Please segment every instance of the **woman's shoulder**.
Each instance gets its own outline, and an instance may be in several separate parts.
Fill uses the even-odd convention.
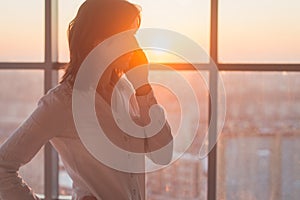
[[[48,91],[45,95],[40,98],[37,104],[36,108],[31,115],[32,119],[43,129],[51,132],[52,133],[61,130],[65,129],[65,128],[72,118],[70,98],[72,97],[71,92],[64,84],[59,84],[53,88]]]
[[[70,84],[66,82],[62,82],[64,83],[61,83],[51,89],[40,99],[38,104],[42,104],[46,106],[50,107],[53,109],[57,108],[58,109],[62,109],[67,108],[71,105],[72,93],[72,88]]]

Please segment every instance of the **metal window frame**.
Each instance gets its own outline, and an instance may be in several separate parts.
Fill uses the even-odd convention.
[[[58,63],[58,0],[45,0],[45,55],[44,62],[36,63],[37,62],[27,63],[23,63],[19,62],[15,63],[9,62],[0,62],[0,69],[19,70],[44,70],[44,93],[57,84],[58,80],[58,70],[62,68],[65,63]],[[282,63],[256,63],[252,64],[246,63],[218,63],[218,0],[211,0],[210,33],[210,55],[220,71],[289,71],[300,72],[300,63],[290,64]],[[45,146],[45,165],[44,170],[45,175],[44,198],[48,200],[63,199],[59,197],[59,184],[58,180],[59,172],[58,164],[59,162],[58,155],[49,142]],[[216,200],[217,194],[216,182],[217,172],[217,146],[216,144],[208,156],[208,182],[207,199],[212,200]],[[202,70],[207,70],[209,73],[209,87],[211,94],[217,97],[218,93],[217,92],[217,71],[212,70],[210,67],[211,62],[207,64],[195,64]],[[209,101],[209,117],[212,116],[211,124],[209,141],[213,141],[217,128],[217,112],[212,112],[212,106],[217,106],[217,99],[213,99]],[[164,63],[178,70],[192,70],[191,66],[187,64],[177,63]]]
[[[44,88],[45,93],[58,83],[58,71],[53,69],[54,63],[58,62],[58,0],[45,0],[45,53],[44,84]],[[58,154],[49,142],[45,145],[44,160],[44,172],[45,176],[44,185],[44,194],[46,200],[58,199],[59,195],[59,159]]]
[[[246,63],[220,63],[218,60],[218,21],[219,15],[218,11],[219,7],[219,0],[211,0],[210,35],[210,56],[218,67],[219,71],[259,71],[263,72],[272,71],[289,71],[300,72],[300,64],[296,63],[295,64],[279,63],[252,63],[254,64]],[[218,144],[217,142],[211,151],[208,156],[208,173],[207,200],[217,200],[217,150]],[[213,142],[216,141],[217,130],[217,105],[218,99],[214,98],[209,100],[209,119],[211,118],[209,134],[209,142]],[[212,96],[218,97],[218,89],[217,91],[218,83],[218,73],[210,69],[209,72],[209,87],[211,95]],[[212,110],[211,107],[215,107],[216,109]]]

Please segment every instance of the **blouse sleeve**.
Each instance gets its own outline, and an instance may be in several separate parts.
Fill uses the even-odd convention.
[[[60,134],[64,128],[63,118],[65,114],[64,114],[63,110],[65,110],[63,103],[55,96],[55,92],[49,92],[48,94],[41,98],[36,109],[34,111],[11,135],[0,147],[0,199],[11,200],[18,199],[27,200],[38,199],[31,189],[23,180],[19,175],[19,168],[30,161],[45,143],[54,137]]]
[[[155,113],[156,117],[152,119],[160,119],[165,118],[165,121],[160,122],[162,127],[161,131],[152,137],[148,137],[149,133],[148,134],[146,129],[144,135],[148,138],[145,141],[145,151],[147,152],[147,156],[155,163],[164,165],[169,163],[172,159],[173,147],[173,139],[168,121],[166,119],[163,112],[161,113]],[[137,87],[142,80],[142,83],[148,82],[149,69],[144,67],[145,68],[139,68],[135,73],[129,74],[125,74],[133,86],[136,92],[136,99],[138,104],[140,115],[140,119],[144,125],[150,122],[149,114],[149,110],[152,105],[157,104],[157,102],[152,89],[149,83],[141,87]],[[142,49],[137,49],[139,50],[134,51],[131,57],[128,70],[129,70],[137,66],[146,65],[149,63],[147,57]]]
[[[147,156],[154,162],[158,164],[165,165],[169,163],[172,159],[173,151],[173,137],[171,131],[171,129],[163,111],[161,112],[154,113],[153,120],[166,119],[158,122],[162,128],[160,132],[151,137],[147,137],[152,133],[147,133],[147,131],[145,128],[145,134],[146,138],[145,145],[145,151],[147,152]],[[156,99],[152,90],[148,94],[141,96],[136,96],[137,102],[139,106],[140,114],[140,119],[144,125],[150,123],[149,110],[152,105],[157,104]]]

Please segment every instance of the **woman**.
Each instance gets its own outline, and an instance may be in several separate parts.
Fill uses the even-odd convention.
[[[145,199],[145,173],[131,173],[119,171],[109,167],[95,159],[84,146],[79,137],[74,122],[72,112],[72,92],[77,73],[83,61],[91,51],[101,42],[113,35],[127,30],[139,28],[140,20],[140,11],[136,6],[126,1],[118,0],[86,0],[81,6],[75,18],[70,24],[68,31],[70,55],[70,61],[60,84],[48,92],[38,103],[37,107],[34,111],[0,148],[0,199],[9,200],[27,200],[38,199],[32,190],[26,184],[18,174],[19,168],[30,161],[44,144],[50,141],[60,155],[66,169],[73,181],[73,190],[72,199],[79,200],[97,199],[102,200],[116,200]],[[146,64],[147,60],[142,50],[138,50],[119,57],[105,70],[98,84],[95,105],[99,122],[103,127],[108,138],[116,145],[127,150],[147,153],[153,161],[162,164],[167,164],[172,156],[172,148],[163,161],[151,156],[151,152],[172,143],[172,135],[167,122],[158,134],[147,139],[132,137],[123,133],[114,122],[110,106],[112,102],[124,107],[122,97],[135,88],[135,96],[130,101],[130,113],[137,123],[144,126],[150,122],[148,114],[150,106],[156,103],[151,86],[147,84],[139,88],[135,87],[135,76],[128,77],[129,81],[121,75],[132,68],[141,64]],[[111,96],[114,85],[120,80],[124,90],[117,90],[118,98],[111,102]],[[139,78],[147,79],[148,72],[144,71]]]

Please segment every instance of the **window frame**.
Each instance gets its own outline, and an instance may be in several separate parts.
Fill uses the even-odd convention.
[[[30,70],[35,69],[44,71],[44,94],[58,83],[58,70],[63,68],[66,63],[58,63],[58,0],[45,0],[45,55],[44,62],[25,62],[0,62],[0,70],[8,69],[21,70]],[[270,71],[300,72],[300,63],[298,64],[258,63],[252,64],[226,63],[218,63],[218,0],[211,0],[210,27],[210,56],[220,71],[259,71],[263,72]],[[58,162],[59,164],[58,154],[49,142],[45,146],[44,155],[45,153],[45,163],[44,172],[45,176],[44,199],[54,200],[57,199],[71,199],[68,197],[63,197],[59,196],[59,184],[58,180],[59,170]],[[217,168],[217,143],[208,156],[208,180],[207,199],[216,200],[217,194],[216,182]],[[218,98],[214,98],[209,101],[209,118],[211,118],[209,133],[209,141],[215,141],[217,122],[217,113],[216,109],[210,109],[213,107],[217,107]],[[209,87],[211,95],[217,97],[218,72],[209,68],[212,63],[204,64],[195,64],[199,67],[199,69],[209,71]],[[179,70],[191,70],[188,64],[176,63],[163,63]]]

